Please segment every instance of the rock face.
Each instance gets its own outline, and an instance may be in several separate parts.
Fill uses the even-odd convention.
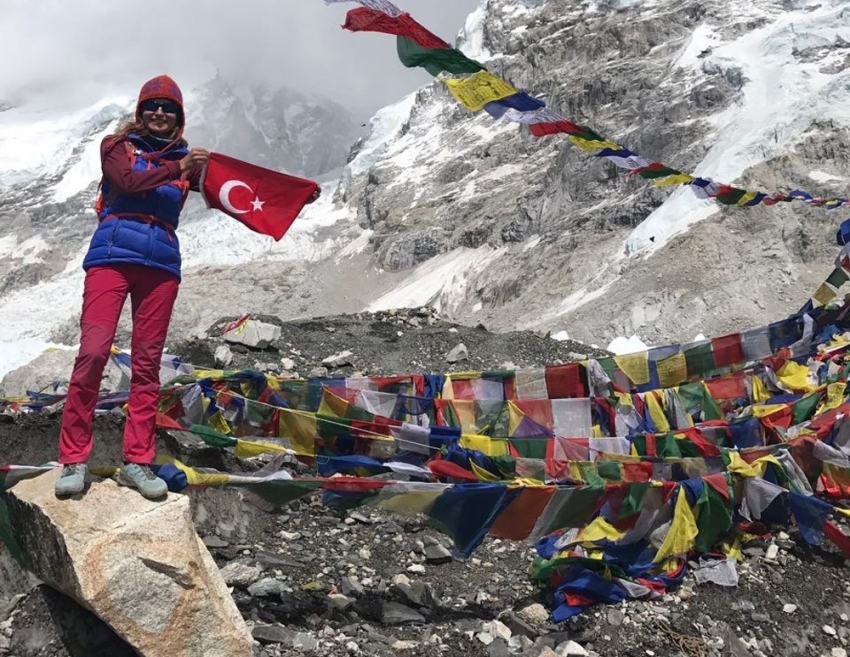
[[[95,613],[132,647],[147,657],[166,656],[251,657],[253,642],[208,551],[194,531],[188,497],[171,495],[159,504],[142,499],[136,492],[105,481],[92,484],[83,496],[59,501],[52,492],[59,470],[18,484],[8,494],[12,524],[31,570],[44,581]]]

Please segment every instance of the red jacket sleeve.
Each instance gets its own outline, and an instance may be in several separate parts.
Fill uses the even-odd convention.
[[[105,140],[101,147],[102,169],[105,178],[113,185],[120,194],[127,195],[137,195],[155,189],[160,186],[181,178],[181,174],[179,161],[166,161],[163,166],[146,171],[134,171],[133,162],[128,156],[124,141],[113,142]]]
[[[186,176],[190,184],[190,191],[200,192],[200,184],[203,167],[198,167],[189,171]]]

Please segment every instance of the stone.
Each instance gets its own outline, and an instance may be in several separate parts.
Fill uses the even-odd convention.
[[[229,547],[229,542],[222,539],[215,535],[211,535],[203,538],[203,542],[207,548],[216,549],[221,549]]]
[[[312,652],[318,650],[319,646],[318,640],[313,636],[304,632],[299,632],[294,635],[292,643],[293,648],[302,650],[306,652]]]
[[[322,365],[329,368],[337,368],[352,364],[351,359],[354,355],[352,351],[346,350],[327,357],[322,361]]]
[[[402,651],[413,650],[419,647],[419,643],[414,641],[396,640],[391,646],[394,651]]]
[[[259,625],[252,628],[251,632],[254,639],[264,645],[276,643],[291,645],[295,634],[281,625]]]
[[[250,585],[247,590],[249,594],[255,597],[272,597],[277,596],[290,589],[282,582],[274,578],[263,578]]]
[[[273,568],[290,569],[299,569],[304,567],[304,564],[282,553],[277,553],[266,551],[258,551],[255,556],[257,562],[265,566]]]
[[[828,625],[823,625],[822,629],[824,633],[830,636],[836,636],[836,630],[832,627]]]
[[[527,636],[514,634],[508,643],[508,647],[512,654],[523,653],[527,653],[534,643]]]
[[[343,594],[330,594],[328,597],[328,604],[330,608],[339,610],[340,611],[345,611],[353,605],[355,601]]]
[[[607,620],[610,625],[614,626],[618,626],[622,624],[624,619],[625,615],[621,610],[612,608],[608,610],[607,615]]]
[[[215,564],[193,526],[188,496],[169,494],[164,501],[147,501],[134,490],[106,481],[92,483],[85,494],[61,500],[54,495],[54,485],[62,470],[57,468],[41,476],[19,482],[6,494],[11,522],[29,569],[40,579],[96,614],[136,651],[146,657],[204,655],[208,657],[252,657],[253,640]]]
[[[452,554],[444,546],[437,544],[439,545],[432,545],[426,546],[424,551],[426,562],[430,564],[439,565],[449,563],[453,560]]]
[[[229,331],[223,335],[225,341],[235,344],[240,344],[250,347],[260,349],[265,349],[274,341],[279,339],[282,331],[280,327],[272,324],[249,319],[238,327]]]
[[[507,612],[498,617],[511,631],[514,636],[518,635],[528,637],[534,637],[538,636],[539,632],[537,628],[539,624],[529,622],[520,617],[517,613],[511,612]]]
[[[779,552],[779,546],[776,544],[772,544],[768,546],[765,555],[765,559],[768,561],[774,561],[777,559]]]
[[[230,586],[246,589],[260,578],[261,574],[261,570],[255,566],[251,566],[241,562],[235,561],[231,561],[220,570],[220,574],[226,584]]]
[[[426,571],[425,566],[421,564],[411,564],[407,569],[407,571],[412,573],[419,574],[424,574]]]
[[[587,657],[588,653],[586,649],[576,642],[572,640],[565,641],[567,642],[562,643],[555,648],[555,653],[561,657]]]
[[[468,359],[468,348],[462,343],[458,343],[446,356],[446,362],[451,363],[455,363],[464,360]]]
[[[847,657],[847,649],[840,647],[835,647],[831,649],[830,657]]]
[[[509,643],[502,639],[497,638],[488,648],[488,657],[510,657],[512,654],[509,647]]]
[[[413,623],[424,623],[425,619],[420,613],[400,603],[394,602],[383,602],[381,617],[383,624],[388,625],[399,625]]]
[[[309,372],[308,378],[327,378],[329,374],[329,371],[327,367],[315,367]]]
[[[351,576],[347,576],[342,578],[340,586],[340,589],[343,594],[349,596],[358,596],[362,595],[364,591],[364,587],[356,577]]]
[[[788,603],[783,605],[782,611],[785,613],[790,614],[794,613],[797,609],[797,605],[796,605]]]
[[[228,367],[231,363],[233,359],[233,354],[230,348],[226,345],[219,345],[216,349],[214,355],[216,365],[220,367]]]
[[[512,632],[505,624],[498,620],[495,620],[484,623],[483,630],[495,638],[501,638],[506,642],[510,640]]]
[[[280,363],[281,361],[281,366],[284,371],[293,371],[296,366],[295,361],[287,357],[282,357]]]
[[[539,626],[549,621],[549,612],[541,603],[534,603],[516,612],[517,616],[522,620],[534,626]]]

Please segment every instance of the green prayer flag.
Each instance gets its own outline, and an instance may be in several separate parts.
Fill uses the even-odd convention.
[[[409,38],[398,36],[397,41],[397,47],[399,59],[404,66],[409,68],[416,67],[423,67],[432,75],[436,77],[443,72],[454,74],[472,74],[485,69],[482,65],[468,58],[461,52],[453,48],[441,49],[425,49]]]
[[[716,365],[711,342],[705,342],[705,343],[694,345],[684,350],[688,376],[692,378],[697,376],[702,377],[707,373],[716,369]]]
[[[699,512],[697,522],[698,534],[696,540],[696,546],[699,552],[709,552],[719,536],[732,527],[732,515],[724,498],[711,486],[705,483],[697,505]]]
[[[836,268],[825,281],[837,289],[841,287],[849,278],[842,268]]]
[[[201,438],[205,444],[211,447],[220,448],[235,447],[237,443],[237,439],[233,437],[222,434],[207,426],[194,424],[187,430]]]
[[[823,396],[823,392],[814,392],[804,396],[792,404],[792,424],[796,425],[811,419]]]
[[[649,482],[635,482],[629,484],[627,488],[627,492],[620,507],[617,521],[630,517],[639,513],[643,510],[645,497],[653,485]]]

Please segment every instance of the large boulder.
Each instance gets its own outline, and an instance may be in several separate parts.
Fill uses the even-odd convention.
[[[95,613],[141,655],[171,657],[249,657],[253,654],[251,637],[209,553],[194,530],[187,496],[170,494],[161,502],[146,501],[135,491],[117,486],[112,481],[94,482],[84,494],[71,499],[57,500],[52,489],[59,474],[58,468],[42,476],[20,482],[7,493],[11,523],[30,570],[42,580]]]

